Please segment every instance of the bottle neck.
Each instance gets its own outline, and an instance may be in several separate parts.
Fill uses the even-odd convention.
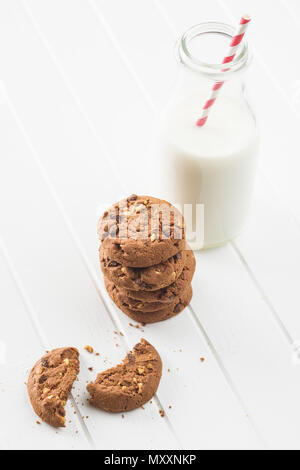
[[[242,94],[244,87],[244,73],[251,60],[251,55],[248,48],[247,42],[243,41],[236,52],[235,59],[227,65],[225,70],[222,61],[226,54],[231,39],[235,32],[231,26],[221,23],[214,23],[204,23],[194,26],[184,33],[178,44],[178,57],[180,65],[179,79],[177,83],[177,93],[184,95],[202,91],[208,93],[215,82],[224,81],[222,89],[222,95],[226,94],[232,96],[237,96]]]
[[[182,65],[180,68],[176,86],[175,91],[178,98],[187,96],[195,94],[203,93],[208,96],[215,81],[208,77],[200,73],[190,69]],[[244,87],[245,89],[244,76],[240,74],[239,75],[230,77],[230,80],[226,80],[222,88],[222,96],[228,96],[234,98],[243,97]]]

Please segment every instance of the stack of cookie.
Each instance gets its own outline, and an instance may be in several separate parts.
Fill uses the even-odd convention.
[[[118,307],[133,320],[143,323],[152,323],[168,319],[179,313],[190,303],[192,296],[191,282],[195,269],[195,259],[193,253],[186,244],[183,218],[179,211],[168,202],[153,197],[133,195],[115,204],[105,212],[99,222],[98,231],[101,242],[100,251],[100,262],[105,281],[107,292]]]

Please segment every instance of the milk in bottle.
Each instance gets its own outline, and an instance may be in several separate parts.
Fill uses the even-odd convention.
[[[193,41],[197,35],[212,34],[221,34],[228,42],[233,31],[229,26],[216,23],[209,23],[194,27],[183,36],[179,48],[182,69],[179,83],[174,96],[164,112],[155,151],[157,164],[156,169],[157,190],[161,196],[173,203],[183,205],[192,204],[195,218],[197,204],[204,207],[204,239],[199,238],[191,244],[195,249],[213,247],[227,242],[239,234],[243,226],[249,210],[255,172],[255,166],[258,147],[258,134],[254,117],[244,96],[244,89],[241,73],[249,61],[249,54],[246,42],[242,44],[230,71],[223,72],[224,66],[203,63],[189,54],[189,42]],[[226,80],[205,124],[202,128],[195,125],[214,81]]]

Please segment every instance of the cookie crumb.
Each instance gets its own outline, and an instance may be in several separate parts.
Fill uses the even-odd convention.
[[[98,352],[94,355],[99,356],[100,356],[100,354]]]
[[[36,424],[41,425],[41,422],[37,420],[36,423]]]
[[[90,353],[92,354],[94,351],[93,347],[89,345],[87,345],[83,348],[86,350]]]
[[[119,347],[119,344],[117,342],[116,347]]]
[[[124,336],[124,335],[121,331],[120,334],[119,332],[120,336]]]
[[[169,405],[169,409],[172,409],[172,407],[173,406]]]
[[[89,371],[93,371],[93,367],[89,367],[88,369]]]
[[[126,418],[125,417],[123,413],[122,415],[122,419]]]
[[[159,410],[160,416],[163,417],[165,416],[165,412],[163,410]]]
[[[205,361],[205,358],[201,357],[200,360],[202,363]]]

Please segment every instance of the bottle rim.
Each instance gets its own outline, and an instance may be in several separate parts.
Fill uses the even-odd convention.
[[[252,55],[246,40],[244,39],[234,59],[230,64],[226,64],[226,69],[224,72],[224,64],[220,63],[210,63],[202,60],[191,53],[190,48],[191,41],[200,35],[209,34],[223,35],[228,38],[228,45],[235,32],[235,28],[225,23],[217,22],[204,22],[193,26],[186,31],[179,40],[177,48],[178,52],[179,60],[183,65],[199,73],[215,80],[223,81],[228,79],[242,71],[248,66],[252,59]]]

